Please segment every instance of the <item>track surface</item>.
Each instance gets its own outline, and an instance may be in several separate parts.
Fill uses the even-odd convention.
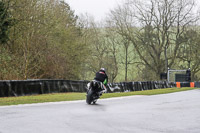
[[[200,90],[193,90],[191,91],[187,91],[168,94],[149,96],[132,96],[121,98],[117,98],[98,100],[96,105],[87,105],[84,101],[64,102],[37,104],[26,105],[10,106],[4,106],[0,107],[0,133],[162,133],[200,133]]]

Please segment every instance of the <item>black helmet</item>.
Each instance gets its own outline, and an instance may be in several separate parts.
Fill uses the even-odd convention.
[[[101,68],[100,71],[106,72],[106,69],[105,68]]]

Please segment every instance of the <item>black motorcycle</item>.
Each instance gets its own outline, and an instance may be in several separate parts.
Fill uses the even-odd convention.
[[[106,88],[102,82],[94,80],[93,80],[87,84],[87,89],[86,102],[87,104],[91,104],[91,103],[95,104],[102,94],[103,93],[107,92],[106,91]]]

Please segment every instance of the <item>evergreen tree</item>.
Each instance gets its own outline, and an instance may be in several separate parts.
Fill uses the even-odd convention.
[[[11,21],[9,17],[8,9],[5,2],[1,1],[0,2],[0,44],[3,44],[7,42],[8,38],[8,31],[11,24]]]

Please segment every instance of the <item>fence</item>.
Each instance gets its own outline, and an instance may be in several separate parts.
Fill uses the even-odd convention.
[[[42,94],[53,93],[72,92],[85,92],[86,90],[86,86],[89,81],[82,81],[62,80],[43,80],[37,79],[39,80],[4,80],[0,81],[0,97],[20,96],[29,95]],[[109,93],[116,92],[139,91],[144,90],[149,90],[163,88],[169,88],[176,87],[176,83],[175,82],[157,81],[148,81],[146,82],[127,82],[113,83],[109,83],[107,89]]]

